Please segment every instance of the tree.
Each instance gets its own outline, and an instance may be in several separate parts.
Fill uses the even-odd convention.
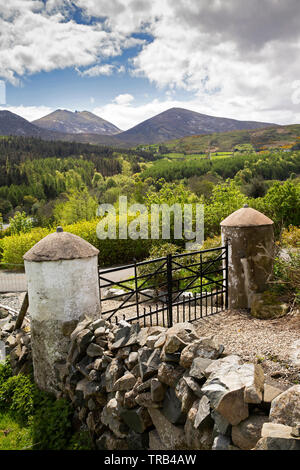
[[[81,220],[90,220],[96,217],[96,212],[98,205],[97,200],[91,196],[86,187],[80,191],[75,191],[71,192],[68,196],[68,201],[64,203],[59,203],[55,206],[54,211],[54,216],[57,223],[62,224],[71,224]]]

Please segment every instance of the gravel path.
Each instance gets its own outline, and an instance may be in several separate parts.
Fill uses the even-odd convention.
[[[239,355],[246,361],[260,363],[268,377],[275,379],[283,383],[300,383],[300,368],[294,361],[292,357],[293,349],[293,345],[298,341],[300,345],[300,312],[298,311],[281,318],[272,320],[260,320],[253,318],[247,311],[227,311],[201,321],[197,322],[197,331],[201,336],[212,335],[224,345],[226,353],[234,353]]]

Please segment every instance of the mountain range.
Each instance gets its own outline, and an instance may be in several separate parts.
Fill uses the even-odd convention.
[[[123,132],[111,123],[87,111],[73,113],[66,110],[58,110],[46,116],[31,123],[17,115],[8,111],[0,111],[0,135],[18,135],[38,137],[48,140],[64,140],[98,144],[130,147],[139,144],[152,144],[159,143],[188,136],[225,132],[241,130],[259,129],[277,125],[269,123],[250,121],[242,121],[231,119],[211,116],[180,108],[172,108],[144,121],[130,129]]]
[[[72,111],[58,109],[50,114],[32,122],[32,124],[47,130],[70,134],[88,134],[113,135],[122,132],[118,127],[88,111],[80,111],[70,112]]]

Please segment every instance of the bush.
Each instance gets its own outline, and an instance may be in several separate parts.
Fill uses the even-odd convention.
[[[275,258],[273,274],[273,278],[271,282],[272,289],[279,294],[285,297],[288,302],[292,305],[296,303],[296,304],[300,304],[300,253],[295,253],[289,252],[289,259]]]
[[[34,400],[34,414],[32,424],[33,439],[36,445],[35,449],[44,450],[59,450],[66,449],[72,434],[71,423],[72,410],[70,403],[63,399],[56,400],[55,398],[43,392],[38,391],[35,395]]]
[[[99,219],[95,219],[91,221],[85,221],[70,225],[63,226],[64,230],[79,236],[87,241],[99,249],[99,266],[110,266],[130,262],[135,258],[139,260],[146,257],[152,244],[151,240],[138,239],[134,240],[130,238],[126,239],[110,239],[100,240],[97,236],[96,230]],[[37,228],[28,233],[22,233],[18,235],[12,235],[1,240],[0,247],[0,256],[2,250],[2,263],[23,265],[23,255],[40,240],[50,233],[54,232],[54,227],[52,230],[44,228]]]
[[[31,376],[20,374],[16,376],[12,376],[12,371],[8,359],[4,364],[0,364],[0,411],[12,416],[15,421],[25,426],[29,426],[33,441],[34,448],[42,450],[58,450],[67,449],[70,442],[75,450],[77,444],[81,449],[83,445],[87,445],[87,441],[84,441],[82,436],[79,441],[79,436],[74,435],[71,441],[72,433],[72,408],[70,403],[64,399],[57,400],[52,396],[38,389]]]
[[[17,420],[22,423],[27,423],[29,417],[33,412],[33,398],[36,388],[28,376],[27,376],[21,374],[17,376],[12,376],[7,378],[3,377],[0,386],[0,409],[7,411],[13,414],[16,419]],[[9,367],[6,372],[6,377],[9,370]]]
[[[291,225],[287,228],[289,229],[284,229],[281,235],[281,242],[283,246],[296,248],[300,248],[300,227],[296,227]]]

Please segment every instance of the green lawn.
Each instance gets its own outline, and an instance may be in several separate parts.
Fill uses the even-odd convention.
[[[32,434],[31,428],[23,426],[17,423],[9,413],[4,413],[0,411],[0,450],[23,450],[28,448],[32,448],[33,443]]]

